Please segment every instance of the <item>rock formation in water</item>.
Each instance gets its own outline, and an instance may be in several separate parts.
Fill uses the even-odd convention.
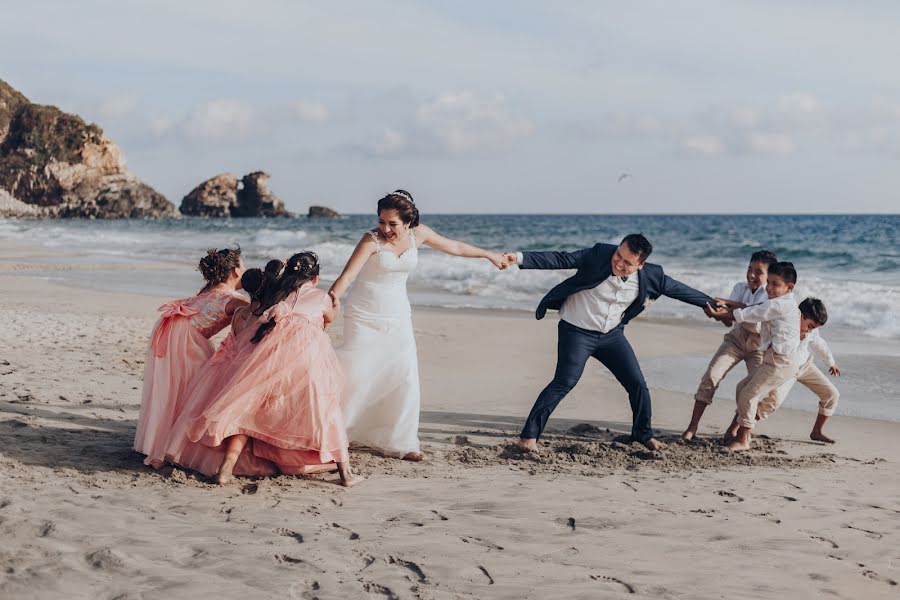
[[[191,216],[214,217],[286,217],[293,216],[285,207],[284,202],[268,189],[269,174],[261,171],[248,174],[241,179],[230,173],[220,174],[202,183],[183,198],[180,208],[182,214]]]
[[[317,218],[321,217],[326,218],[335,218],[340,217],[340,214],[336,211],[328,207],[320,206],[310,206],[308,212],[307,217],[312,218]]]
[[[0,79],[0,189],[4,190],[15,200],[33,207],[34,211],[24,211],[21,216],[112,218],[174,218],[179,216],[174,206],[162,195],[127,171],[124,153],[95,124],[86,124],[80,117],[63,112],[55,107],[34,104],[4,81]]]

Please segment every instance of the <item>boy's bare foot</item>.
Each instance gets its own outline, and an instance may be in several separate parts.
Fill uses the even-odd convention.
[[[695,438],[699,427],[699,423],[708,405],[706,403],[695,400],[690,423],[688,427],[682,435],[682,440],[686,441],[690,441]]]
[[[726,445],[726,449],[733,452],[749,450],[751,446],[751,429],[750,429],[741,425],[731,441]]]
[[[410,461],[415,462],[420,462],[424,460],[424,455],[420,452],[407,452],[402,458],[402,460]]]
[[[521,438],[516,445],[522,450],[528,452],[532,452],[537,451],[537,439],[533,438]]]
[[[813,430],[810,435],[810,439],[821,442],[831,444],[835,443],[835,440],[825,435],[820,431],[816,430]]]
[[[743,443],[735,439],[726,445],[726,449],[731,452],[750,450],[750,443]]]
[[[737,420],[736,416],[723,435],[723,441],[727,444],[734,440],[737,435],[740,428],[740,425]]]
[[[350,463],[343,462],[338,464],[338,470],[340,477],[341,485],[345,487],[351,487],[362,480],[363,478],[354,474],[349,464]]]
[[[667,444],[663,443],[659,441],[654,438],[650,438],[650,439],[642,443],[648,449],[652,451],[658,451],[663,450],[667,448]]]

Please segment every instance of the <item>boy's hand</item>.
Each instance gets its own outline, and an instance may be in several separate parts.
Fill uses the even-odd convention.
[[[746,305],[740,302],[728,299],[720,298],[716,297],[715,299],[717,307],[725,307],[731,309],[739,309],[746,308]]]
[[[718,307],[714,308],[707,302],[704,307],[704,311],[707,316],[714,319],[721,321],[728,320],[732,320],[731,314],[729,309],[722,307]]]
[[[829,367],[829,371],[832,376],[836,376],[837,377],[841,376],[841,372],[840,368],[836,365],[835,366]]]

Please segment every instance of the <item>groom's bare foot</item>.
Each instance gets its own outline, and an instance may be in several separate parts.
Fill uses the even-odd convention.
[[[650,438],[650,439],[642,443],[648,449],[652,451],[658,451],[663,450],[667,448],[667,444],[663,443],[659,441],[654,438]]]
[[[415,462],[422,462],[424,459],[424,455],[420,452],[407,452],[402,458],[402,460],[410,461]]]
[[[533,438],[521,438],[516,445],[522,450],[528,452],[532,452],[537,451],[537,439]]]

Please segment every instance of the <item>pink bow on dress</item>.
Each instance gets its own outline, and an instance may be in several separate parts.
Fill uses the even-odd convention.
[[[168,302],[161,306],[158,310],[163,313],[160,321],[153,334],[150,345],[156,357],[166,357],[171,327],[175,317],[191,317],[201,312],[193,307],[186,305],[187,300],[175,300],[177,301]]]

